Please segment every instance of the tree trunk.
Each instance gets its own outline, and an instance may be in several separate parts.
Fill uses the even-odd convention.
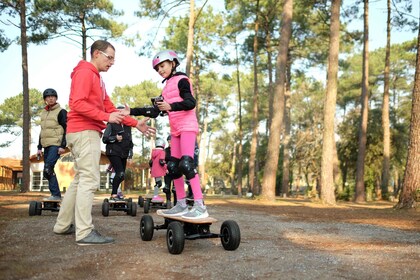
[[[30,112],[29,93],[28,62],[26,24],[26,4],[25,0],[20,0],[19,4],[20,6],[21,42],[22,65],[23,85],[23,145],[22,156],[23,174],[21,192],[25,192],[29,191],[30,181],[30,160],[29,162],[30,154],[31,131],[30,120]]]
[[[283,121],[284,125],[283,136],[283,164],[282,169],[283,173],[282,180],[282,187],[281,192],[284,198],[288,196],[289,189],[289,185],[290,169],[289,170],[290,162],[290,142],[291,120],[291,104],[290,100],[291,92],[290,88],[291,72],[290,53],[288,53],[288,59],[286,81],[286,88],[284,98],[284,116]]]
[[[270,134],[269,133],[269,129],[271,125],[272,116],[273,112],[273,100],[274,96],[273,75],[272,55],[271,40],[271,31],[269,27],[268,18],[266,18],[266,29],[265,27],[266,35],[267,59],[268,84],[268,97],[269,105],[268,103],[269,112],[267,120],[266,131],[266,135]]]
[[[82,56],[83,60],[86,60],[87,58],[87,33],[85,21],[85,14],[83,11],[80,15],[80,20],[82,28]]]
[[[190,0],[190,14],[189,18],[188,37],[187,47],[186,62],[186,75],[192,78],[191,71],[192,60],[193,54],[193,46],[194,34],[195,14],[195,2],[194,0]]]
[[[280,135],[283,121],[284,107],[284,100],[288,51],[289,43],[291,35],[291,31],[293,8],[293,0],[285,0],[283,6],[283,12],[279,46],[279,50],[277,58],[276,71],[277,76],[276,83],[275,97],[273,101],[273,108],[277,108],[273,113],[273,118],[271,122],[270,133],[267,148],[267,153],[262,186],[262,196],[268,199],[273,200],[275,197],[276,173],[278,166],[278,161],[280,149]]]
[[[337,193],[342,193],[343,191],[342,185],[339,183],[340,175],[341,175],[340,171],[338,155],[336,143],[336,141],[333,141],[334,146],[333,149],[333,159],[334,157],[333,170],[334,184]]]
[[[207,184],[205,173],[206,171],[206,165],[205,165],[207,158],[207,145],[201,145],[200,148],[199,168],[200,180],[202,186],[206,186]],[[207,105],[204,108],[202,125],[202,129],[201,138],[197,139],[198,143],[201,143],[201,139],[207,140],[208,132],[208,126],[209,120],[208,113],[209,107],[208,109],[209,103],[208,101],[204,103]]]
[[[238,47],[236,41],[236,37],[235,39],[236,63],[236,73],[238,92],[238,127],[239,125],[238,131],[239,142],[238,151],[238,165],[237,169],[238,175],[237,181],[238,194],[239,198],[242,194],[242,179],[243,155],[242,157],[243,152],[242,137],[243,139],[242,122],[242,104],[241,93],[239,69],[239,62]]]
[[[390,155],[390,146],[391,144],[389,112],[389,78],[390,66],[391,30],[391,0],[387,0],[388,9],[387,12],[387,34],[386,55],[385,59],[384,80],[384,88],[382,110],[382,116],[383,138],[383,153],[381,187],[381,196],[388,196],[389,191]]]
[[[369,86],[368,82],[369,72],[369,50],[368,46],[369,34],[369,26],[368,21],[369,9],[368,11],[369,4],[369,0],[364,0],[364,37],[363,60],[363,64],[361,104],[361,118],[359,130],[358,151],[357,163],[355,196],[354,201],[359,203],[361,202],[365,202],[364,168],[365,157],[366,153],[367,127],[368,119],[368,98]]]
[[[324,126],[322,152],[321,171],[321,201],[326,204],[335,205],[336,203],[334,189],[335,191],[334,180],[334,125],[336,105],[337,87],[338,61],[340,33],[340,0],[332,0],[331,11],[330,37],[329,48],[329,55],[327,81],[326,97],[324,104]]]
[[[253,102],[252,125],[252,137],[250,150],[249,169],[249,175],[250,187],[254,195],[258,195],[259,194],[256,189],[256,156],[257,152],[258,132],[259,123],[258,120],[258,69],[257,65],[258,47],[258,39],[259,21],[258,17],[259,11],[259,0],[257,0],[256,7],[256,17],[254,25],[254,30],[253,57],[254,79],[254,89]]]
[[[401,194],[396,208],[402,209],[417,208],[417,201],[420,196],[420,26],[419,28],[418,35],[417,50],[416,69],[413,93],[412,102],[409,143],[408,150],[407,161],[404,176]]]

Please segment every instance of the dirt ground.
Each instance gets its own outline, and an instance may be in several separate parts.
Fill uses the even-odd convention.
[[[74,235],[64,236],[54,235],[52,229],[58,212],[43,211],[41,216],[28,216],[28,201],[40,200],[48,194],[0,192],[0,279],[184,279],[390,279],[420,279],[420,210],[393,210],[390,202],[375,202],[367,204],[340,203],[337,207],[329,208],[302,198],[283,198],[271,203],[262,201],[229,197],[207,197],[206,202],[211,216],[219,220],[210,227],[212,232],[218,233],[224,220],[235,220],[241,229],[241,243],[236,251],[224,251],[219,238],[194,240],[186,240],[184,251],[179,255],[170,255],[166,245],[166,230],[155,231],[152,241],[142,241],[139,232],[140,219],[144,213],[139,207],[135,218],[119,211],[111,211],[107,218],[101,215],[101,204],[107,194],[98,194],[95,198],[93,213],[95,227],[102,233],[116,238],[116,244],[101,246],[76,246]],[[164,220],[156,215],[156,208],[150,212],[156,225]],[[138,194],[131,194],[132,199],[137,202]]]

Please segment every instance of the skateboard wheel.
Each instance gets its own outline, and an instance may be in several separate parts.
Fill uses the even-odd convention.
[[[221,242],[225,250],[227,250],[231,251],[236,250],[239,246],[241,238],[240,232],[240,228],[236,222],[231,220],[226,220],[228,221],[224,221],[221,227],[220,234]]]
[[[37,202],[35,201],[30,201],[29,204],[29,216],[33,216],[37,215]]]
[[[132,207],[131,212],[131,216],[134,216],[132,217],[136,216],[137,212],[137,204],[135,204],[135,203],[131,201],[130,204],[131,202]]]
[[[149,213],[150,204],[151,202],[148,198],[144,203],[144,213],[147,213],[145,214]]]
[[[138,204],[140,207],[144,207],[144,198],[141,196],[139,196],[138,200]]]
[[[142,240],[145,241],[150,241],[153,237],[154,229],[154,225],[153,218],[149,215],[143,215],[140,222],[140,235]]]
[[[41,215],[42,211],[42,202],[36,202],[36,213],[37,215]]]
[[[109,202],[107,201],[108,202],[103,202],[102,207],[102,215],[105,217],[109,216]]]
[[[172,254],[179,254],[183,251],[184,247],[185,240],[184,233],[184,229],[181,223],[176,221],[174,222],[169,223],[167,230],[166,238],[168,251]]]
[[[133,207],[132,208],[132,203],[131,202],[127,202],[127,212],[126,210],[127,215],[131,215]]]

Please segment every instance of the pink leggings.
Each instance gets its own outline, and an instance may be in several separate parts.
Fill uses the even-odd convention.
[[[171,156],[179,159],[183,156],[189,156],[194,159],[194,153],[196,138],[196,132],[180,132],[182,133],[178,136],[171,135]],[[194,178],[190,179],[191,186],[194,198],[194,200],[198,200],[203,198],[198,174],[196,174]],[[177,199],[182,199],[186,197],[184,185],[185,184],[183,175],[179,178],[174,180],[175,189],[176,191]]]

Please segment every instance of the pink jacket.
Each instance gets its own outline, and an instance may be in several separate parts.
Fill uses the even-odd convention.
[[[161,177],[165,175],[166,175],[166,171],[167,169],[166,162],[164,166],[160,165],[159,161],[162,160],[164,161],[165,159],[165,152],[163,148],[156,148],[152,150],[152,158],[151,156],[152,163],[151,172],[151,176],[156,178],[157,177]]]
[[[170,111],[168,112],[171,135],[178,136],[183,132],[195,132],[198,134],[199,130],[197,118],[195,109],[191,110],[185,111]],[[176,102],[180,102],[183,100],[180,96],[180,93],[178,87],[178,82],[182,79],[189,78],[184,75],[176,75],[167,80],[165,87],[162,92],[162,97],[163,95],[165,101],[170,104]],[[191,92],[193,95],[193,90],[191,85]]]

